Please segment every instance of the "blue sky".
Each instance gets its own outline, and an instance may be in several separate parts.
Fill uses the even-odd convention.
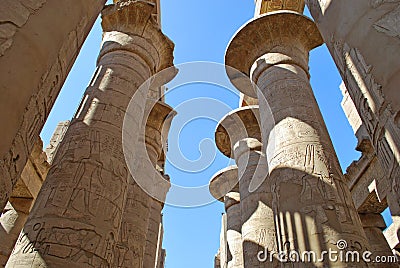
[[[201,1],[187,0],[161,0],[162,20],[163,31],[176,44],[175,53],[175,64],[196,61],[207,61],[223,63],[225,50],[234,33],[247,21],[253,17],[254,9],[254,0],[205,0]],[[224,210],[221,203],[215,202],[209,205],[193,208],[183,208],[166,205],[164,211],[164,223],[165,227],[164,246],[167,250],[166,268],[200,268],[213,267],[213,258],[218,249],[221,215]],[[311,82],[317,99],[342,166],[344,169],[354,160],[359,158],[359,153],[354,150],[356,140],[340,105],[342,98],[339,88],[341,79],[326,47],[322,46],[311,52],[310,64]],[[215,112],[214,121],[204,116],[219,109],[211,105],[196,106],[195,102],[193,108],[199,118],[187,123],[180,133],[178,142],[182,149],[182,154],[188,159],[194,161],[206,155],[215,153],[215,158],[203,172],[189,172],[179,169],[175,164],[167,163],[166,169],[173,183],[186,186],[198,186],[206,184],[214,173],[228,165],[230,161],[220,154],[213,144],[215,127],[222,114]],[[75,111],[83,93],[93,74],[101,40],[101,28],[98,20],[87,40],[63,88],[41,135],[46,147],[58,121],[69,120]],[[224,102],[229,109],[238,108],[238,96],[233,92],[218,86],[201,83],[182,86],[171,90],[166,97],[166,102],[177,109],[179,117],[185,109],[182,103],[198,98],[210,98]],[[175,148],[170,148],[169,155],[173,157],[178,153]]]

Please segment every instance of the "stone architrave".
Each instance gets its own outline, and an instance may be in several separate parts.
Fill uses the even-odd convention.
[[[393,217],[400,218],[400,96],[397,91],[400,83],[400,67],[398,59],[400,55],[400,0],[347,1],[343,0],[308,0],[307,5],[338,68],[350,96],[354,103],[378,158],[387,175],[387,183],[380,186],[379,193],[381,199],[387,199]]]
[[[308,69],[308,56],[310,50],[322,44],[322,38],[314,22],[299,13],[302,9],[296,11],[284,10],[258,15],[240,29],[230,43],[225,56],[226,65],[238,70],[240,74],[251,78],[257,87],[244,87],[232,72],[227,70],[232,83],[242,92],[259,99],[261,130],[267,158],[271,191],[274,196],[272,208],[276,219],[278,250],[289,252],[294,250],[301,255],[307,251],[313,251],[318,256],[329,249],[336,250],[343,246],[342,240],[346,241],[347,249],[362,251],[368,250],[369,246],[359,217],[354,205],[348,188],[344,181],[340,166],[327,130],[310,85]],[[348,263],[340,260],[336,261],[325,258],[321,263],[310,257],[313,267],[348,267]],[[361,261],[356,267],[368,267],[372,265]],[[300,267],[306,267],[305,263]]]
[[[2,127],[2,138],[0,142],[0,190],[0,208],[3,209],[17,180],[20,176],[34,145],[39,139],[39,135],[63,84],[87,36],[106,1],[102,0],[74,0],[70,1],[62,0],[5,0],[1,2],[0,15],[0,95],[0,123]]]
[[[272,209],[273,195],[268,177],[268,168],[266,164],[265,156],[262,152],[261,134],[259,124],[259,110],[257,105],[252,105],[239,108],[231,112],[222,119],[219,123],[215,134],[217,147],[228,157],[233,157],[238,167],[238,175],[241,204],[241,230],[243,242],[244,263],[244,267],[275,267],[277,264],[275,256],[271,256],[269,253],[277,251],[274,213]]]
[[[241,212],[240,197],[238,181],[238,168],[235,166],[230,166],[216,173],[211,180],[209,186],[210,192],[214,198],[224,203],[226,214],[226,239],[227,245],[226,260],[223,260],[224,263],[221,263],[221,267],[236,268],[244,268],[243,251],[241,229]],[[224,266],[225,262],[227,266]]]
[[[49,164],[46,160],[46,154],[42,151],[43,145],[42,141],[40,139],[35,145],[21,175],[14,188],[8,203],[0,218],[0,265],[4,267],[12,251],[22,229],[26,221],[32,205],[33,204],[46,177],[49,169]]]
[[[103,41],[94,78],[86,90],[81,104],[68,129],[57,153],[45,182],[6,267],[113,267],[116,244],[119,238],[128,185],[132,180],[126,163],[122,146],[122,126],[127,107],[134,94],[141,94],[135,108],[136,113],[130,115],[131,124],[138,130],[131,134],[132,145],[136,144],[139,137],[139,132],[146,103],[147,92],[138,92],[138,88],[149,78],[156,73],[173,65],[173,44],[162,32],[152,16],[155,5],[146,1],[131,1],[107,6],[102,13]],[[128,152],[131,156],[136,149],[133,145]],[[146,233],[145,228],[136,232]]]

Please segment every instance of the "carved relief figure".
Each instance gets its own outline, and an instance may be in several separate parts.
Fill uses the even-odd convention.
[[[82,212],[84,216],[96,215],[95,211],[97,210],[97,195],[102,196],[103,189],[105,184],[102,175],[103,165],[100,159],[100,133],[97,131],[90,131],[90,140],[89,156],[78,159],[79,165],[74,176],[74,182],[73,191],[69,201],[67,207],[72,207],[76,210]],[[77,201],[78,196],[81,200]],[[67,209],[63,212],[66,213]]]

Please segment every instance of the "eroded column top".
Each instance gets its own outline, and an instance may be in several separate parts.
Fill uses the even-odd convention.
[[[162,33],[159,23],[155,20],[153,16],[157,9],[155,2],[151,1],[119,1],[115,0],[115,4],[106,6],[102,12],[102,27],[104,32],[118,32],[127,34],[127,37],[118,37],[117,40],[106,40],[103,44],[102,52],[99,57],[106,53],[119,49],[124,45],[124,49],[136,53],[141,49],[147,51],[155,50],[157,53],[152,53],[151,57],[156,61],[153,68],[154,72],[158,72],[169,67],[173,67],[173,56],[174,44],[167,36]],[[137,47],[139,43],[142,47]],[[152,40],[147,43],[146,40]]]
[[[213,197],[221,202],[224,202],[224,198],[228,193],[233,192],[239,192],[238,177],[238,166],[234,165],[223,169],[219,171],[214,175],[210,181],[209,186],[210,193]]]
[[[293,63],[302,66],[302,68],[308,69],[308,52],[324,43],[321,35],[314,22],[307,17],[297,12],[288,10],[283,10],[264,14],[251,20],[242,26],[233,37],[229,44],[225,54],[225,63],[228,76],[235,87],[243,93],[251,97],[256,98],[257,94],[250,79],[251,69],[253,65],[259,58],[269,54],[267,58],[268,62],[271,66],[282,62],[289,63]]]
[[[224,155],[228,157],[233,158],[233,151],[232,149],[237,142],[243,139],[248,138],[253,138],[261,141],[261,133],[259,123],[259,105],[250,105],[252,106],[241,107],[227,114],[219,123],[215,132],[215,138],[216,144],[218,148]]]

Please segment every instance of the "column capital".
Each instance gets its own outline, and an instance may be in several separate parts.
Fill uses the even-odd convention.
[[[216,144],[218,148],[224,155],[228,157],[233,158],[233,148],[237,142],[243,139],[250,138],[254,138],[261,142],[261,133],[259,123],[259,105],[250,105],[252,106],[241,107],[227,114],[219,123],[215,132],[215,136]]]
[[[260,141],[260,140],[253,138],[247,138],[240,140],[234,145],[233,150],[236,161],[245,153],[252,151],[257,151],[261,152],[262,148],[262,144]]]
[[[296,12],[284,10],[268,13],[253,19],[246,23],[235,35],[229,44],[225,54],[225,63],[228,76],[238,90],[251,97],[256,98],[257,96],[254,86],[249,79],[253,65],[259,58],[263,57],[269,66],[283,63],[288,64],[295,64],[308,71],[308,52],[314,48],[319,46],[324,43],[321,35],[314,22],[305,16]]]
[[[103,43],[102,52],[99,57],[109,52],[117,50],[126,50],[135,53],[139,52],[137,37],[147,41],[148,44],[141,44],[155,60],[154,66],[152,66],[154,73],[173,66],[173,57],[174,43],[165,35],[162,32],[159,24],[153,15],[157,10],[156,4],[149,1],[119,1],[114,4],[106,6],[102,12],[102,28],[105,33],[118,32],[128,35],[121,42],[118,37],[117,40],[108,40]],[[130,38],[134,41],[129,42]]]
[[[159,158],[162,154],[162,151],[166,144],[170,126],[170,122],[177,113],[173,109],[173,108],[164,102],[158,101],[154,104],[154,101],[148,101],[147,109],[152,109],[149,113],[147,111],[148,117],[143,119],[147,120],[146,121],[145,138],[146,145],[153,147],[156,151]]]
[[[238,168],[235,164],[219,171],[215,174],[213,176],[209,184],[209,191],[213,197],[221,202],[224,202],[224,197],[230,192],[239,192],[238,177]]]

